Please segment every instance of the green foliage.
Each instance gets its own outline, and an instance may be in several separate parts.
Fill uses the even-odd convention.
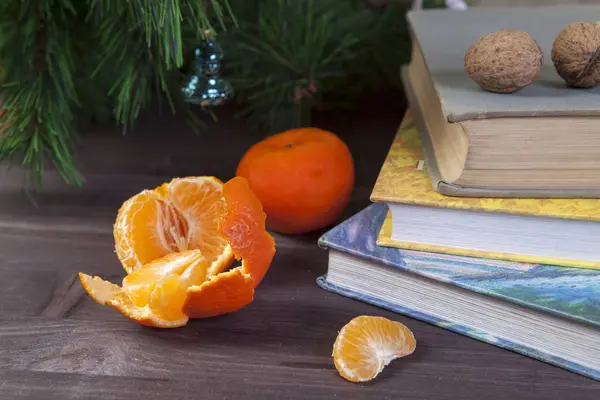
[[[189,110],[178,94],[186,41],[199,40],[204,29],[212,28],[212,22],[223,22],[228,6],[224,0],[46,0],[13,0],[0,2],[0,61],[4,74],[1,97],[3,114],[0,120],[4,127],[0,140],[0,160],[19,164],[30,172],[36,186],[40,186],[47,159],[61,173],[65,181],[76,185],[83,182],[74,162],[75,133],[82,124],[94,120],[114,119],[125,128],[133,124],[142,111],[155,102],[165,99],[171,110]]]
[[[424,9],[427,8],[445,8],[446,4],[446,0],[423,0],[423,2],[422,6]]]
[[[272,132],[309,124],[312,110],[316,109],[351,106],[356,98],[366,90],[385,85],[399,85],[399,68],[410,56],[410,43],[405,22],[405,8],[394,3],[382,9],[369,8],[362,2],[346,0],[274,0],[266,2],[257,0],[231,0],[232,8],[239,22],[239,27],[226,33],[220,39],[225,51],[228,76],[238,93],[238,101],[243,104],[242,116]]]
[[[155,106],[187,115],[195,128],[201,125],[181,96],[180,91],[193,50],[208,29],[218,33],[217,39],[225,50],[225,77],[232,82],[244,117],[271,132],[309,124],[312,112],[317,109],[351,107],[357,98],[367,91],[390,85],[399,86],[399,67],[410,58],[410,42],[405,21],[406,7],[393,2],[384,7],[370,7],[365,0],[13,0],[0,2],[0,65],[3,69],[0,124],[4,126],[0,139],[0,161],[19,165],[29,171],[37,188],[41,185],[45,168],[50,164],[71,184],[81,184],[83,180],[75,165],[76,132],[90,122],[113,122],[127,130],[143,112]]]

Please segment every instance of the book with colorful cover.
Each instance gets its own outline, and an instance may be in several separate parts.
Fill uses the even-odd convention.
[[[560,198],[556,199],[534,198],[494,198],[454,197],[441,194],[434,188],[427,169],[427,155],[424,154],[420,133],[413,123],[410,111],[408,111],[396,135],[371,193],[372,202],[407,204],[454,209],[544,217],[600,222],[600,199],[572,199]],[[391,236],[391,222],[389,218],[382,228],[378,243],[382,245],[408,249],[511,261],[558,265],[581,268],[600,268],[600,262],[580,260],[559,259],[521,254],[513,254],[424,244],[393,240]]]
[[[589,354],[592,360],[600,360],[600,271],[591,269],[563,268],[550,265],[519,263],[383,247],[376,244],[378,233],[388,211],[386,204],[373,204],[324,234],[319,240],[319,245],[324,249],[335,250],[380,266],[388,271],[404,272],[410,276],[416,276],[467,291],[557,317],[579,323],[591,333],[592,341]],[[600,380],[600,368],[581,362],[570,360],[568,354],[562,357],[519,342],[496,335],[489,331],[487,323],[477,327],[456,322],[452,316],[434,315],[403,304],[404,298],[397,289],[392,289],[392,295],[398,297],[397,301],[384,300],[374,288],[371,292],[358,290],[336,283],[331,277],[331,263],[329,272],[317,279],[318,285],[326,290],[415,318],[458,333]],[[355,278],[362,282],[375,272],[367,271],[365,277]],[[508,315],[517,315],[521,312],[517,309]],[[477,307],[478,301],[470,302]]]

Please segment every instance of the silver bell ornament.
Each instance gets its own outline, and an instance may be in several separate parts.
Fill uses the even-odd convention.
[[[204,40],[194,51],[194,66],[193,73],[190,75],[186,84],[182,89],[182,95],[187,102],[207,108],[223,105],[234,96],[234,91],[232,85],[224,78],[220,76],[221,68],[221,62],[223,58],[223,52],[221,48],[213,39],[211,34],[207,33]]]

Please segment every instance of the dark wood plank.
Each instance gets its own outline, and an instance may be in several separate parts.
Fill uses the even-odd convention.
[[[245,129],[238,121],[230,121],[211,131],[212,139],[188,139],[167,120],[147,126],[150,138],[138,133],[123,139],[101,139],[90,133],[86,156],[89,184],[78,190],[55,182],[34,206],[18,192],[17,180],[7,180],[0,188],[0,399],[199,399],[236,398],[287,399],[304,398],[443,399],[597,399],[600,387],[598,382],[458,334],[321,290],[314,282],[327,269],[327,253],[315,245],[320,232],[299,236],[275,235],[278,250],[273,265],[250,305],[231,315],[192,322],[186,327],[173,330],[158,330],[139,326],[111,309],[94,303],[84,292],[75,275],[79,271],[100,275],[117,283],[125,276],[113,251],[112,227],[117,208],[127,196],[177,175],[213,173],[226,180],[235,170],[236,161],[246,147],[262,135]],[[362,314],[381,315],[401,321],[413,330],[418,342],[417,351],[409,357],[393,362],[374,382],[360,386],[341,379],[332,364],[331,349],[338,331],[350,318]],[[397,108],[374,107],[347,119],[321,124],[344,134],[354,154],[357,167],[357,187],[345,217],[369,205],[369,193],[402,115]],[[166,150],[164,132],[174,128],[175,144]],[[230,143],[231,153],[216,154],[217,147]],[[108,164],[109,156],[117,156],[113,164]]]

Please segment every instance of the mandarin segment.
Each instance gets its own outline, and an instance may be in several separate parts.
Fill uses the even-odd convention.
[[[208,263],[200,250],[195,249],[177,253],[171,253],[146,264],[141,268],[127,275],[123,280],[123,287],[133,288],[137,285],[144,285],[150,282],[154,282],[161,278],[171,274],[181,275],[187,272],[191,267],[200,266],[206,270],[208,267]]]
[[[192,250],[179,253],[173,253],[145,265],[124,278],[122,288],[108,281],[81,273],[79,275],[82,285],[91,297],[100,304],[106,304],[114,308],[129,318],[141,324],[163,328],[174,327],[185,325],[189,318],[182,311],[188,287],[206,278],[208,263],[199,250]]]
[[[242,259],[242,271],[252,276],[255,287],[261,282],[269,268],[275,253],[275,243],[273,238],[265,229],[265,220],[266,216],[262,209],[261,203],[250,188],[247,180],[242,177],[235,177],[223,185],[223,194],[227,205],[225,213],[221,221],[221,230],[228,240],[236,259]]]
[[[208,263],[199,250],[195,249],[179,253],[173,253],[169,254],[143,266],[125,277],[122,283],[122,288],[129,296],[133,303],[139,306],[144,306],[149,304],[151,294],[156,288],[157,282],[170,275],[186,277],[186,281],[190,279],[187,276],[192,274],[197,275],[199,274],[205,278]],[[197,283],[198,279],[189,283],[188,286]]]
[[[242,272],[241,268],[239,267],[234,269],[220,274],[199,286],[192,286],[188,289],[187,296],[183,309],[184,313],[192,318],[203,318],[221,315],[233,312],[242,308],[251,302],[254,296],[254,283],[251,276]]]
[[[162,221],[175,213],[161,198],[151,191],[145,190],[126,201],[120,209],[113,230],[116,253],[125,270],[130,273],[145,264],[172,252],[177,249],[171,247],[165,242],[163,232],[158,232],[158,228],[166,225]]]
[[[185,281],[183,281],[179,275],[171,274],[160,279],[154,286],[149,298],[148,306],[153,313],[161,318],[174,321],[184,319],[189,316],[184,314],[182,310],[186,297],[188,286]]]
[[[209,269],[209,274],[214,275],[219,273],[228,268],[232,260],[232,255],[230,247],[226,239],[219,231],[219,217],[223,212],[226,205],[222,193],[223,183],[215,177],[188,177],[171,180],[167,189],[167,199],[173,206],[183,214],[184,219],[188,221],[190,228],[187,243],[188,248],[199,248],[211,265]]]
[[[120,209],[113,230],[116,252],[125,270],[130,273],[144,265],[168,254],[193,249],[200,249],[210,264],[209,273],[216,274],[228,268],[233,258],[232,250],[219,230],[219,218],[225,205],[222,195],[222,182],[213,177],[189,177],[185,178],[177,178],[152,190],[145,190],[127,200]]]
[[[162,318],[154,313],[152,311],[148,305],[141,307],[135,305],[126,293],[120,292],[111,300],[107,302],[107,304],[128,318],[136,322],[146,326],[158,328],[175,328],[184,326],[189,322],[189,317],[185,316],[177,319],[168,319]]]
[[[333,347],[334,364],[341,376],[352,382],[364,382],[374,379],[392,360],[412,354],[416,347],[416,341],[412,332],[402,323],[381,317],[369,316],[360,316],[353,319],[342,328],[337,337]]]

